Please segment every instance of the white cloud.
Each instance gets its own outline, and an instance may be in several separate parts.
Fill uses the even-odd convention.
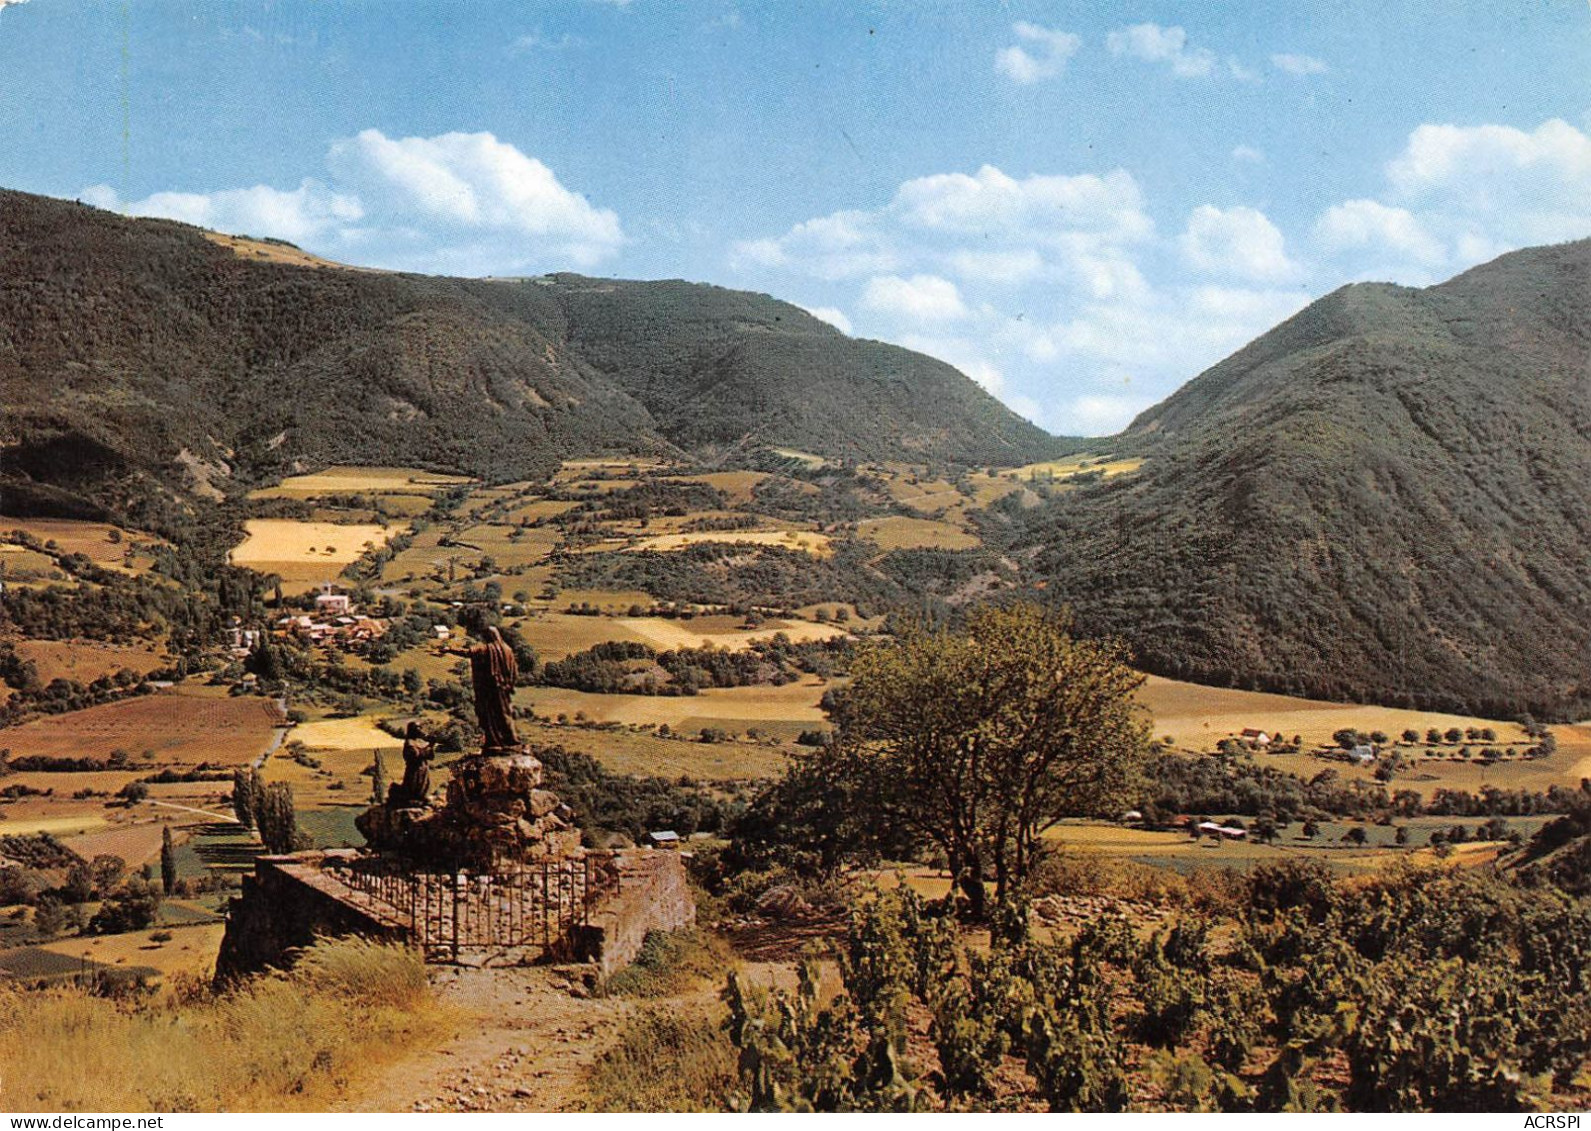
[[[372,208],[411,221],[416,217],[456,231],[527,241],[541,251],[585,267],[609,257],[624,241],[618,218],[611,210],[594,208],[584,197],[565,188],[547,166],[488,133],[450,133],[428,138],[390,139],[378,130],[369,129],[332,145],[327,162],[339,181],[354,187]]]
[[[955,173],[928,176],[902,183],[888,211],[905,225],[962,236],[1019,235],[1049,244],[1066,235],[1085,233],[1112,239],[1136,239],[1149,235],[1153,225],[1142,209],[1142,195],[1134,179],[1121,169],[1102,176],[1087,174],[1072,176],[1034,175],[1018,181],[992,166],[984,166],[974,175]]]
[[[1422,125],[1412,133],[1403,152],[1388,165],[1388,180],[1400,201],[1440,212],[1456,221],[1476,227],[1495,226],[1494,234],[1505,243],[1562,241],[1591,233],[1591,137],[1560,119],[1552,119],[1530,132],[1499,125],[1474,126]]]
[[[114,189],[105,185],[92,186],[78,195],[85,203],[134,216],[167,218],[233,234],[274,237],[296,243],[308,243],[338,227],[359,221],[364,211],[357,197],[331,191],[316,181],[305,179],[296,190],[285,191],[263,186],[210,193],[158,192],[138,201],[122,202]]]
[[[748,263],[769,267],[795,267],[822,279],[838,279],[894,270],[898,260],[878,231],[874,216],[861,211],[844,211],[798,224],[782,237],[742,241],[733,245],[731,261],[735,266]]]
[[[330,184],[306,178],[296,190],[281,190],[264,185],[206,193],[162,192],[123,205],[106,185],[84,190],[84,199],[104,207],[120,207],[133,215],[162,216],[231,232],[286,239],[320,253],[373,266],[470,274],[506,273],[566,267],[587,268],[615,254],[625,238],[617,216],[563,186],[547,166],[488,133],[460,133],[393,139],[374,129],[333,143],[327,155]]]
[[[1086,394],[1075,398],[1065,407],[1064,416],[1069,426],[1064,430],[1064,434],[1083,435],[1105,435],[1121,431],[1140,413],[1155,403],[1155,398],[1135,395]]]
[[[1279,281],[1297,277],[1302,269],[1286,255],[1284,237],[1279,229],[1260,211],[1243,206],[1224,210],[1206,205],[1194,209],[1178,243],[1185,261],[1199,271],[1258,281]]]
[[[853,331],[851,320],[839,308],[826,306],[803,307],[813,317],[829,324],[847,335],[851,335]]]
[[[1499,125],[1461,126],[1425,124],[1412,131],[1402,151],[1386,167],[1387,191],[1381,199],[1355,198],[1329,207],[1316,221],[1313,234],[1322,251],[1342,264],[1353,278],[1371,277],[1422,285],[1519,247],[1591,237],[1591,136],[1557,118],[1530,131]]]
[[[1023,43],[1002,49],[995,56],[995,70],[1020,84],[1032,84],[1060,75],[1071,57],[1081,48],[1082,40],[1078,35],[1025,22],[1013,24],[1013,32]]]
[[[918,321],[944,321],[965,318],[969,313],[952,281],[934,275],[918,274],[907,278],[892,275],[876,277],[868,281],[861,297],[861,306],[872,311]]]
[[[6,6],[17,5],[26,2],[26,0],[0,0],[0,10],[3,10]]]
[[[1184,281],[1183,239],[1158,237],[1137,181],[1126,171],[1014,177],[990,165],[971,173],[945,173],[910,179],[877,207],[848,209],[796,225],[782,235],[737,244],[732,262],[775,291],[769,275],[841,283],[862,279],[858,302],[845,305],[860,334],[887,339],[951,363],[1027,417],[1058,431],[1095,433],[1122,425],[1137,411],[1300,307],[1310,296],[1285,286],[1299,273],[1271,222],[1254,209],[1206,210],[1191,220],[1185,238],[1223,285],[1199,287]],[[1085,395],[1106,400],[1072,403]]]
[[[1426,231],[1419,220],[1406,209],[1388,206],[1369,199],[1353,199],[1328,208],[1317,221],[1314,228],[1315,238],[1329,254],[1355,254],[1376,263],[1406,261],[1425,266],[1438,266],[1446,259],[1447,253],[1441,242]]]
[[[1254,164],[1265,164],[1267,155],[1260,149],[1252,146],[1240,144],[1232,150],[1231,156],[1235,161]]]
[[[1044,258],[1032,247],[1007,250],[958,249],[947,255],[946,262],[956,274],[964,279],[1009,286],[1021,286],[1045,274]]]
[[[1189,46],[1186,31],[1180,26],[1167,27],[1146,22],[1108,33],[1106,41],[1108,50],[1115,56],[1126,56],[1147,62],[1168,64],[1174,76],[1184,78],[1204,77],[1214,73],[1218,57],[1207,48]]]
[[[1277,53],[1270,56],[1270,61],[1275,68],[1287,74],[1297,77],[1304,77],[1328,73],[1329,67],[1325,61],[1309,55],[1293,53]]]

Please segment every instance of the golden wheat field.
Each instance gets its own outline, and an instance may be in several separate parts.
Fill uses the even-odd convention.
[[[4,542],[14,531],[21,531],[43,543],[56,543],[52,552],[63,554],[82,554],[99,567],[122,572],[133,572],[148,568],[150,558],[136,555],[131,570],[124,562],[133,542],[164,545],[164,540],[154,535],[97,522],[65,519],[18,518],[0,516],[0,542]]]
[[[380,494],[431,495],[442,489],[474,482],[466,477],[429,472],[411,468],[334,466],[318,472],[287,477],[275,486],[252,492],[249,498],[312,498],[336,494]]]
[[[703,484],[721,491],[732,506],[751,503],[755,488],[769,477],[767,473],[754,471],[725,471],[689,475],[671,476],[665,482],[672,483],[690,483]]]
[[[564,715],[571,719],[581,716],[588,721],[678,727],[688,719],[781,722],[816,724],[825,720],[818,702],[828,684],[811,677],[780,687],[758,687],[709,689],[695,696],[655,696],[587,693],[559,688],[537,687],[518,690],[515,700],[521,707],[529,707],[544,720]]]
[[[289,732],[288,742],[301,742],[309,750],[369,750],[379,748],[400,748],[403,740],[394,737],[379,728],[374,719],[366,716],[355,716],[346,718],[331,718],[298,724]]]
[[[976,549],[982,542],[975,536],[950,523],[902,516],[891,516],[886,518],[864,519],[857,524],[858,536],[876,543],[882,550],[911,549],[920,548],[954,550]]]
[[[1100,472],[1107,478],[1136,471],[1143,465],[1143,459],[1113,459],[1108,456],[1079,455],[1061,460],[1047,461],[1030,464],[1014,469],[1020,479],[1026,481],[1032,478],[1051,479],[1057,482],[1091,472]]]
[[[41,949],[73,959],[87,958],[90,962],[110,966],[151,967],[164,977],[182,973],[204,978],[212,973],[224,928],[222,922],[166,927],[172,938],[162,942],[153,941],[149,930],[89,938],[76,938],[38,944]]]
[[[620,729],[593,729],[522,721],[519,725],[521,737],[533,743],[561,746],[568,750],[587,754],[615,773],[674,778],[686,776],[702,781],[724,781],[776,777],[787,761],[781,747],[741,741],[705,743],[691,739],[663,738],[653,734]]]
[[[351,524],[283,519],[250,519],[245,522],[246,539],[230,552],[232,564],[285,575],[283,566],[301,573],[305,567],[335,576],[342,566],[355,561],[369,549],[383,544],[401,530],[397,525]]]

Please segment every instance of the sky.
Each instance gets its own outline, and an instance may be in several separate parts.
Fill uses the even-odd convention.
[[[1517,247],[1591,236],[1591,4],[1584,0],[1123,3],[614,0],[349,2],[0,0],[0,186],[291,242],[332,259],[369,266],[460,275],[527,275],[560,270],[632,278],[680,278],[775,294],[856,335],[899,343],[951,362],[1024,416],[1060,435],[1104,435],[1309,302],[1350,281],[1429,285]]]

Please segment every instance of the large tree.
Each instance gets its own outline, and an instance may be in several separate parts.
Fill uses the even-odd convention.
[[[998,900],[1004,900],[1030,871],[1040,836],[1064,817],[1111,815],[1127,796],[1147,753],[1149,726],[1133,694],[1143,681],[1118,643],[1073,638],[1067,615],[1031,603],[975,611],[958,630],[911,630],[895,643],[866,651],[853,665],[853,681],[831,708],[839,738],[830,752],[855,787],[845,793],[867,805],[875,828],[906,827],[944,851],[955,885],[965,893],[975,918],[985,915],[985,881],[992,872]]]

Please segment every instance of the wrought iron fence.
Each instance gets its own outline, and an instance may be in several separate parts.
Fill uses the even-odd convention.
[[[378,858],[355,861],[336,870],[336,876],[350,887],[385,905],[392,917],[409,929],[411,938],[431,962],[458,962],[466,953],[514,948],[540,950],[546,956],[567,947],[576,927],[587,925],[595,900],[618,880],[606,857],[588,856],[522,862],[504,870],[443,872],[411,870]]]

